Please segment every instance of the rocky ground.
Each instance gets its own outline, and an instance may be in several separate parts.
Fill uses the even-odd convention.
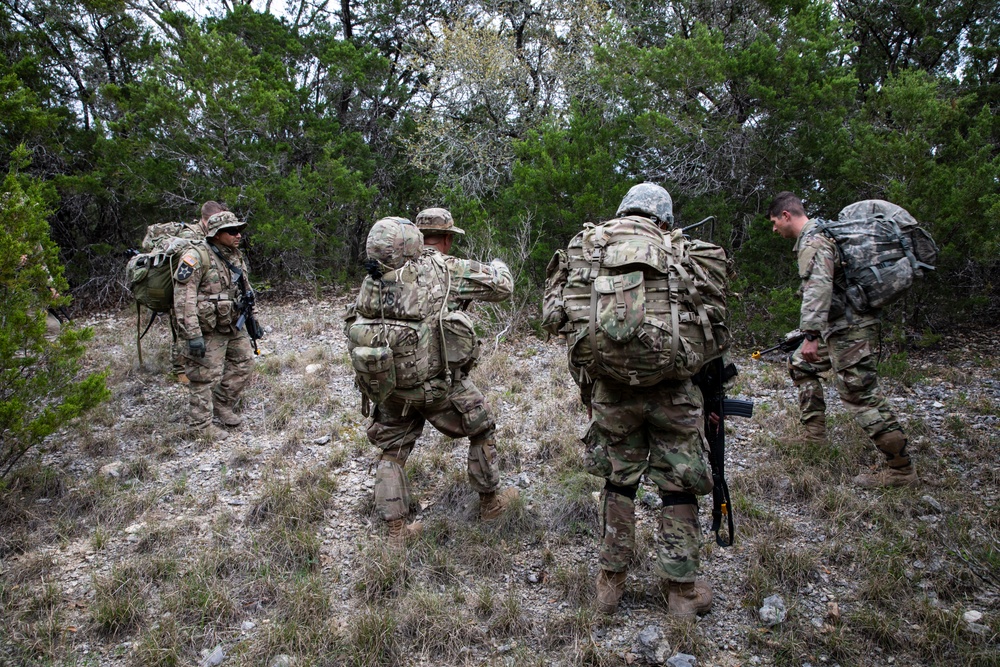
[[[719,549],[707,530],[709,498],[701,504],[707,534],[701,570],[716,592],[713,611],[693,624],[670,622],[651,569],[658,498],[651,488],[640,494],[639,548],[621,610],[605,618],[590,608],[596,564],[596,480],[580,472],[577,440],[587,421],[565,367],[563,347],[527,336],[485,343],[486,355],[474,376],[495,408],[505,484],[520,487],[522,502],[495,527],[476,523],[477,498],[464,483],[465,446],[427,429],[409,466],[426,534],[403,556],[386,549],[383,527],[370,511],[376,451],[369,447],[339,323],[345,296],[262,305],[260,317],[269,330],[242,408],[245,423],[221,443],[181,437],[186,389],[166,380],[168,334],[158,325],[143,343],[148,369],[136,366],[133,312],[93,316],[80,323],[95,329],[87,366],[108,370],[112,401],[48,439],[37,463],[12,480],[3,508],[0,547],[0,664],[145,665],[149,664],[264,665],[351,664],[502,665],[538,664],[857,665],[999,665],[1000,555],[996,446],[1000,441],[1000,380],[994,354],[1000,341],[994,332],[966,346],[943,345],[885,361],[885,385],[907,429],[924,484],[916,490],[860,491],[848,482],[860,467],[876,464],[875,452],[830,392],[832,444],[825,448],[796,447],[782,441],[794,431],[794,395],[779,359],[751,360],[746,350],[734,355],[741,372],[732,393],[756,401],[755,417],[729,424],[727,465],[737,519],[736,545]]]

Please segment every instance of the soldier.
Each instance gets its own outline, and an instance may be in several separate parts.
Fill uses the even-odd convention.
[[[516,487],[498,493],[499,481],[494,420],[485,397],[467,375],[478,356],[478,342],[466,313],[452,313],[464,322],[463,328],[473,340],[458,341],[467,350],[469,361],[461,367],[419,358],[407,363],[410,368],[428,363],[430,377],[414,388],[395,390],[375,406],[372,424],[366,433],[371,443],[382,451],[376,472],[375,504],[388,525],[390,542],[398,546],[421,531],[420,522],[408,523],[410,501],[404,466],[427,421],[441,432],[453,438],[469,437],[467,472],[470,484],[480,495],[480,520],[494,521],[518,494]],[[379,278],[367,278],[357,301],[357,313],[379,333],[382,322],[392,322],[389,315],[382,317],[391,301],[413,304],[418,311],[429,313],[432,340],[425,349],[411,347],[405,352],[393,349],[397,357],[436,355],[445,348],[438,327],[448,304],[467,300],[502,301],[510,297],[514,285],[510,269],[497,258],[489,264],[446,256],[433,247],[421,248],[424,241],[412,222],[399,218],[388,218],[378,221],[367,238],[369,265]],[[394,282],[384,289],[406,290],[405,294],[388,297],[378,296],[379,303],[366,308],[366,290],[383,289],[383,273],[404,268],[414,277],[409,283]],[[358,334],[365,325],[348,316],[348,332],[354,348]],[[408,248],[406,256],[396,253],[393,260],[385,252],[402,244]]]
[[[55,313],[55,307],[49,307],[46,312],[46,331],[43,338],[50,343],[54,343],[58,338],[61,332],[62,321]],[[53,303],[62,297],[55,287],[55,281],[50,272],[44,258],[44,249],[40,243],[35,247],[34,256],[41,258],[40,263],[46,277],[46,286],[50,294]],[[22,269],[27,266],[31,258],[26,254],[22,254],[19,259],[19,264],[18,268]]]
[[[820,374],[831,369],[835,372],[835,384],[842,401],[887,460],[887,467],[876,474],[863,473],[854,478],[854,483],[865,488],[914,485],[919,481],[907,449],[907,438],[878,385],[877,362],[873,352],[878,338],[879,311],[848,316],[842,271],[834,241],[819,230],[816,221],[807,217],[801,200],[791,192],[780,192],[767,208],[774,232],[787,239],[795,239],[802,300],[799,328],[807,335],[799,347],[790,357],[788,363],[789,373],[799,393],[800,418],[804,439],[815,442],[826,442],[825,400]]]
[[[224,211],[213,215],[207,220],[206,243],[197,243],[182,255],[174,275],[174,309],[180,338],[184,341],[183,362],[189,382],[190,398],[189,424],[192,432],[216,439],[225,439],[229,432],[212,425],[213,412],[226,427],[238,427],[243,419],[232,411],[252,369],[253,350],[245,328],[237,330],[235,326],[239,317],[238,304],[241,297],[240,280],[248,293],[251,289],[248,280],[248,268],[238,248],[246,223],[240,222],[232,212]]]
[[[697,512],[697,496],[709,493],[713,487],[704,428],[703,396],[690,379],[665,379],[652,386],[633,386],[602,377],[589,381],[580,381],[581,397],[593,417],[583,439],[588,451],[587,471],[606,480],[600,498],[602,531],[600,539],[599,570],[596,580],[597,600],[600,611],[610,614],[616,611],[626,583],[628,564],[635,550],[635,496],[643,475],[658,487],[662,501],[655,572],[665,584],[669,615],[686,619],[711,610],[712,590],[705,581],[697,579],[701,533]],[[672,201],[668,191],[657,185],[645,182],[630,189],[617,209],[616,217],[630,216],[627,223],[647,227],[655,238],[658,228],[669,230],[673,224]],[[550,266],[543,309],[543,325],[550,333],[566,333],[569,292],[563,292],[566,273],[551,273],[559,253]],[[582,257],[568,254],[568,269],[589,264]],[[588,305],[590,322],[597,316]],[[592,303],[588,286],[585,297],[588,304]],[[637,246],[636,252],[644,252],[647,246]]]
[[[184,225],[184,229],[178,233],[176,237],[194,240],[205,240],[207,231],[209,218],[218,213],[228,210],[225,206],[215,201],[209,200],[202,205],[200,218]],[[189,380],[184,371],[184,363],[183,359],[184,345],[177,335],[178,329],[177,318],[172,310],[169,315],[173,342],[171,348],[172,376],[181,384],[188,384]]]

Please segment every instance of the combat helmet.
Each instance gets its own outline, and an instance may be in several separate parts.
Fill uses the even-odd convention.
[[[447,209],[441,208],[429,208],[421,211],[417,216],[416,221],[416,225],[422,232],[436,234],[465,234],[464,230],[454,225],[453,217]]]
[[[226,229],[233,229],[238,232],[247,226],[245,222],[240,222],[234,213],[227,211],[222,211],[211,216],[207,222],[207,227],[206,238],[212,239],[219,231]]]
[[[672,227],[674,220],[672,209],[672,200],[668,192],[662,187],[653,183],[645,182],[632,187],[624,197],[616,213],[618,217],[635,213],[652,219],[659,224],[664,224],[668,227]]]
[[[373,260],[391,270],[399,269],[408,261],[420,256],[423,249],[423,236],[419,229],[408,219],[397,217],[387,217],[379,220],[374,224],[368,235],[366,243],[366,253],[369,260]]]

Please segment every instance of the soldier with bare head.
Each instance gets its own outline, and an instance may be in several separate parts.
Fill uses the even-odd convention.
[[[803,439],[824,444],[827,440],[824,391],[819,375],[832,369],[836,387],[844,404],[886,458],[887,467],[875,474],[863,473],[853,479],[861,487],[906,486],[919,482],[908,450],[906,435],[879,387],[875,351],[879,336],[879,310],[870,310],[864,313],[852,313],[847,302],[843,269],[838,261],[836,244],[806,212],[801,200],[791,192],[780,192],[766,211],[776,233],[787,239],[794,239],[802,300],[799,328],[806,334],[803,343],[789,356],[788,369],[799,395],[800,419]]]
[[[398,547],[421,530],[420,522],[409,522],[410,499],[404,467],[427,421],[451,438],[469,437],[468,480],[480,497],[480,520],[489,521],[497,518],[518,494],[514,487],[498,493],[499,483],[494,419],[484,395],[467,375],[479,357],[479,344],[471,320],[466,313],[452,308],[452,304],[470,300],[503,301],[510,297],[514,283],[509,269],[500,259],[489,264],[447,256],[434,247],[424,247],[425,240],[416,225],[402,218],[384,218],[374,225],[367,238],[367,276],[355,304],[349,310],[346,327],[351,356],[366,415],[369,402],[374,404],[373,422],[367,432],[369,440],[382,451],[376,472],[375,504],[388,525],[390,541]]]

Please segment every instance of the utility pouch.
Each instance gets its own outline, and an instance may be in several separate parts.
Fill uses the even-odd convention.
[[[385,401],[396,387],[396,370],[393,358],[392,348],[386,347],[359,347],[352,348],[350,355],[360,390],[374,403],[379,404]]]
[[[595,315],[598,327],[612,340],[621,344],[634,338],[644,321],[644,312],[645,294],[642,271],[634,271],[625,274],[596,277],[593,284],[596,293],[597,307]]]

